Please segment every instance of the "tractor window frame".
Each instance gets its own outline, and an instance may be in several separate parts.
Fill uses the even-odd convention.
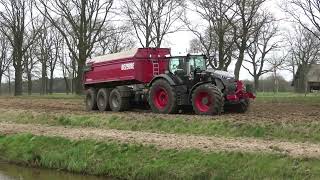
[[[206,58],[203,56],[190,56],[190,58],[189,62],[191,71],[193,71],[197,68],[199,68],[201,70],[207,70],[206,62]],[[196,62],[198,61],[199,63]],[[198,66],[199,65],[201,66]]]
[[[172,57],[171,59],[170,57],[169,66],[169,72],[173,73],[173,75],[176,71],[180,70],[184,70],[186,63],[186,62],[185,58],[181,57]],[[183,68],[178,68],[178,66],[180,66]],[[177,63],[172,63],[174,62],[179,62]],[[175,66],[175,67],[173,66],[174,64]]]

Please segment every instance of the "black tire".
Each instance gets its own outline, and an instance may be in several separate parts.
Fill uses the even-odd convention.
[[[127,110],[129,107],[129,98],[127,97],[122,97],[119,89],[117,88],[116,88],[112,90],[109,97],[109,105],[112,111],[117,112],[119,112]]]
[[[224,102],[224,98],[219,88],[212,84],[204,84],[202,85],[201,85],[195,89],[192,95],[192,103],[193,109],[197,115],[219,115],[223,112]]]
[[[178,107],[176,98],[176,94],[174,88],[167,81],[163,79],[159,79],[153,83],[149,91],[148,101],[151,108],[154,113],[168,114],[172,114],[177,112],[178,111]]]
[[[97,94],[95,89],[94,88],[90,88],[86,90],[86,96],[85,100],[86,110],[89,111],[98,110],[97,102],[96,98],[96,94]]]
[[[241,100],[239,103],[235,104],[226,104],[224,108],[224,111],[230,113],[246,113],[248,111],[250,104],[250,100],[248,99],[243,99],[245,100]]]
[[[244,113],[248,111],[250,105],[250,101],[249,99],[245,99],[240,102],[240,103],[235,105],[235,112],[240,113]]]
[[[103,112],[104,111],[110,110],[109,101],[110,91],[105,88],[102,88],[98,91],[97,96],[97,104],[99,111]]]

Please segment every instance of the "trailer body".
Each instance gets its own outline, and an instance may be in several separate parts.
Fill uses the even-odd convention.
[[[165,73],[168,63],[167,57],[170,56],[170,49],[164,48],[138,48],[140,49],[135,49],[125,52],[102,56],[91,59],[87,61],[88,70],[84,76],[84,84],[88,86],[96,84],[109,83],[113,85],[120,85],[141,84],[145,84],[151,82],[154,76]]]

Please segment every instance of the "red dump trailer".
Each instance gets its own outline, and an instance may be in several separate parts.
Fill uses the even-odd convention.
[[[164,74],[167,69],[168,63],[167,57],[171,56],[170,55],[170,49],[150,48],[146,48],[142,49],[134,49],[120,53],[97,57],[90,60],[86,63],[91,67],[91,71],[85,72],[85,79],[84,84],[88,85],[104,83],[112,83],[113,85],[134,84],[145,84],[150,82],[156,75],[160,74]]]
[[[128,110],[131,106],[139,104],[147,104],[155,113],[175,113],[179,110],[184,109],[191,109],[186,107],[192,107],[197,114],[204,115],[212,115],[219,114],[226,109],[232,109],[239,112],[246,112],[249,106],[249,98],[255,98],[253,94],[249,92],[241,81],[236,81],[232,76],[228,76],[226,72],[208,70],[206,64],[206,57],[203,55],[194,55],[190,54],[183,56],[171,56],[169,48],[139,48],[123,52],[98,57],[88,60],[84,76],[84,84],[86,91],[86,106],[87,110],[97,110],[104,111],[108,110],[117,111],[121,111]]]

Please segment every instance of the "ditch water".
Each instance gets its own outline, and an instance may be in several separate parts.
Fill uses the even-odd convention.
[[[101,177],[89,176],[75,174],[64,172],[53,170],[44,169],[30,168],[23,167],[0,162],[0,180],[112,180],[112,178]]]

